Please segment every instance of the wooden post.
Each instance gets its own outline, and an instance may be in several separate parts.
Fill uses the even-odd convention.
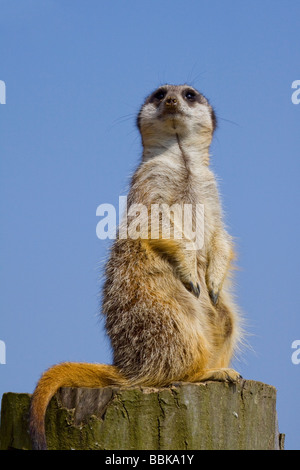
[[[232,384],[217,382],[175,384],[171,387],[158,389],[141,387],[127,388],[108,387],[95,389],[79,388],[65,388],[60,390],[52,400],[48,408],[46,418],[46,434],[49,449],[150,450],[201,450],[234,449],[238,450],[283,449],[284,436],[278,433],[276,405],[276,390],[273,386],[250,380]],[[31,394],[5,393],[2,399],[0,437],[0,449],[30,449],[31,445],[27,427],[28,413]]]

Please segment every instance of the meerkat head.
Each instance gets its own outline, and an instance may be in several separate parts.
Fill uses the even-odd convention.
[[[211,137],[216,127],[216,114],[206,98],[193,87],[186,85],[165,85],[160,87],[147,97],[138,115],[137,124],[143,139],[151,138],[155,140],[162,137],[162,132],[167,135],[176,134],[180,136],[187,136],[191,134],[205,134]]]

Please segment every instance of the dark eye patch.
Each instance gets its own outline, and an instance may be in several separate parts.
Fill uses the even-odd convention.
[[[184,90],[183,94],[184,98],[185,98],[189,101],[191,102],[196,101],[197,94],[194,90],[190,89],[186,89],[188,90]]]
[[[160,100],[161,100],[165,97],[166,93],[165,91],[161,90],[159,91],[156,93],[155,92],[154,98]]]
[[[202,94],[195,90],[191,88],[187,88],[183,90],[182,95],[183,97],[187,102],[192,104],[193,103],[198,102],[198,103],[207,105],[208,103],[206,99]]]
[[[163,100],[166,95],[167,91],[167,90],[163,88],[159,88],[161,89],[156,90],[150,97],[148,102],[151,103],[156,102],[154,101],[159,101]]]

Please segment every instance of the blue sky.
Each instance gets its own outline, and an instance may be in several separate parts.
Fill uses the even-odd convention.
[[[298,0],[216,0],[128,1],[76,0],[0,0],[0,79],[6,83],[6,105],[0,105],[0,136],[1,294],[0,339],[6,345],[6,364],[0,364],[0,392],[31,392],[43,370],[55,363],[64,361],[111,362],[111,350],[99,318],[100,274],[110,243],[96,237],[96,209],[102,202],[117,205],[119,196],[126,194],[129,178],[141,158],[141,143],[135,124],[135,117],[146,95],[160,84],[188,82],[204,93],[216,109],[219,125],[211,148],[213,168],[218,176],[228,229],[236,240],[239,269],[236,274],[236,295],[248,325],[250,347],[234,365],[245,378],[269,383],[277,388],[277,406],[280,431],[286,433],[286,449],[300,449],[300,410],[299,406],[300,366],[292,363],[292,342],[300,339],[299,282],[300,251],[299,246],[300,162],[300,106],[292,103],[292,82],[300,79],[300,4]]]

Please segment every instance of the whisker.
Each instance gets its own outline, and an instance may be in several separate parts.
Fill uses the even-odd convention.
[[[200,78],[204,77],[207,72],[205,71],[200,72],[193,77],[195,78],[192,78],[192,73],[194,70],[195,66],[193,66],[193,68],[190,74],[189,74],[191,78],[190,78],[189,82],[191,85],[192,86],[197,88],[198,87],[198,83],[200,80]]]
[[[125,115],[121,116],[118,118],[114,120],[112,124],[116,124],[120,122],[124,122],[136,117],[136,113],[132,113]]]
[[[234,121],[220,117],[221,116],[217,116],[217,119],[219,119],[230,123],[239,127],[241,127],[241,125]]]
[[[109,131],[116,125],[131,121],[135,122],[136,117],[136,113],[132,113],[125,115],[121,116],[113,121],[112,123],[107,126],[107,130]]]

